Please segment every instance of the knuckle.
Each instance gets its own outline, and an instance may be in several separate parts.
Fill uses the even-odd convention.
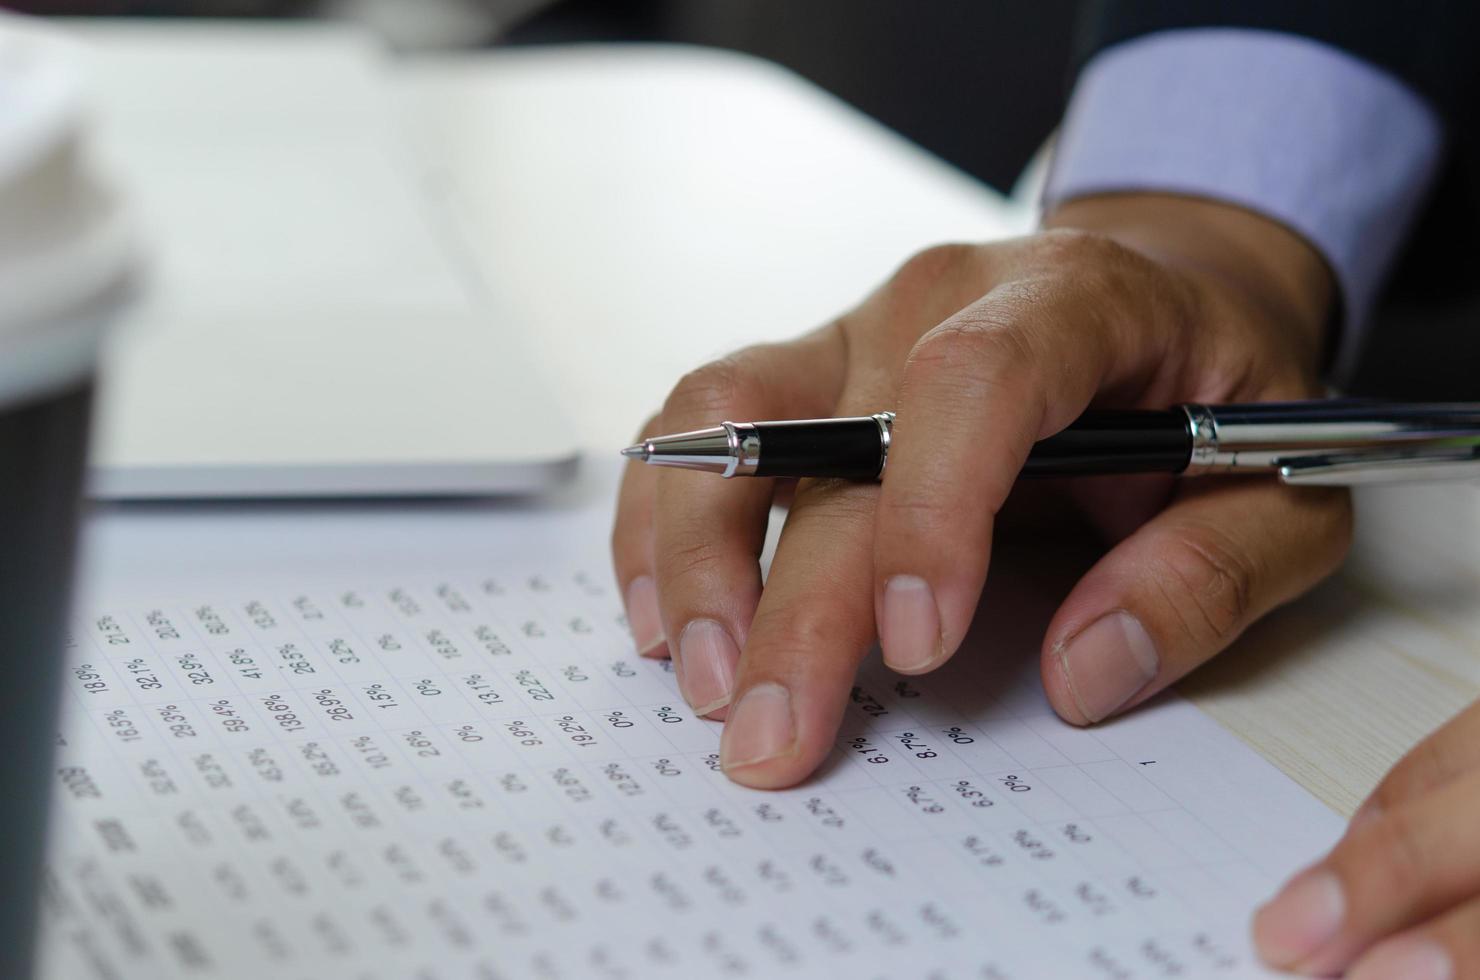
[[[876,341],[882,337],[886,345],[886,354],[895,366],[902,362],[912,344],[930,329],[977,300],[994,286],[994,271],[1001,254],[1000,247],[984,245],[946,244],[932,247],[914,255],[900,266],[884,287],[860,307],[851,334],[867,336]]]
[[[724,564],[724,554],[711,541],[692,541],[665,548],[658,557],[658,570],[661,578],[668,582],[682,581],[698,576],[709,576],[719,574]]]
[[[977,247],[960,243],[943,243],[925,249],[908,258],[896,271],[891,280],[892,285],[906,289],[927,288],[967,266],[976,255]]]
[[[1098,233],[1072,229],[1053,229],[1035,236],[1032,255],[1039,270],[1052,270],[1080,295],[1129,301],[1131,291],[1145,290],[1147,283],[1143,274],[1151,265],[1150,260],[1129,248]]]
[[[1094,265],[1108,256],[1118,255],[1124,248],[1101,234],[1080,229],[1056,228],[1042,231],[1032,239],[1034,252],[1037,258],[1046,264],[1057,265]]]
[[[879,522],[881,529],[890,529],[887,539],[889,544],[914,548],[923,537],[935,540],[949,539],[960,527],[961,513],[959,508],[938,497],[915,494],[886,494],[880,506]]]
[[[665,419],[710,419],[729,410],[748,393],[755,390],[760,380],[742,353],[736,353],[702,366],[687,373],[679,381],[666,400],[662,414]]]
[[[872,526],[877,508],[877,488],[831,479],[806,481],[799,485],[790,518],[804,520],[809,526],[820,525],[824,531],[836,534],[855,534]]]
[[[1187,528],[1173,538],[1173,545],[1160,557],[1161,573],[1157,578],[1164,595],[1188,633],[1201,640],[1227,641],[1238,632],[1250,615],[1259,570],[1245,548],[1222,531],[1210,525],[1203,524]]]
[[[1153,259],[1102,234],[1070,229],[1054,229],[1035,236],[1033,259],[1039,275],[1058,284],[1064,295],[1073,298],[1085,318],[1075,329],[1086,335],[1104,334],[1119,335],[1122,331],[1160,331],[1173,324],[1183,327],[1202,323],[1200,294],[1184,276],[1174,274]],[[1199,346],[1208,346],[1200,337]]]
[[[916,343],[907,361],[906,372],[944,369],[975,374],[1008,370],[1030,363],[1033,357],[1032,343],[997,307],[984,305],[954,315],[928,332]]]
[[[766,643],[762,646],[779,660],[809,659],[819,654],[848,648],[858,632],[856,616],[847,611],[841,602],[825,599],[804,603],[791,603],[783,610],[776,610],[765,625]],[[840,648],[840,640],[845,640],[844,645]]]
[[[948,413],[951,420],[965,422],[980,418],[981,403],[1006,388],[1015,391],[1019,397],[1046,401],[1044,386],[1037,382],[1043,372],[1034,340],[997,309],[975,309],[958,314],[923,336],[906,360],[900,402],[905,405],[924,395],[934,411]]]
[[[906,371],[950,366],[958,367],[976,360],[983,352],[988,343],[988,334],[991,328],[980,321],[956,316],[930,330],[914,345],[907,362]]]

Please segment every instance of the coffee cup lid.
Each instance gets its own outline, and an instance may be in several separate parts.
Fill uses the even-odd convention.
[[[100,176],[89,154],[86,52],[44,21],[0,12],[0,406],[85,378],[93,369],[102,326],[123,295],[135,266],[134,247],[120,194]]]

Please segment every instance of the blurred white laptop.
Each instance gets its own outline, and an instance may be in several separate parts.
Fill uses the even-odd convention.
[[[138,205],[152,272],[104,370],[91,484],[93,496],[105,499],[527,493],[549,487],[574,471],[577,441],[521,341],[518,317],[498,305],[498,289],[467,258],[456,216],[394,126],[374,43],[347,29],[182,25],[166,33],[107,22],[84,25],[80,33],[97,48],[100,148]]]

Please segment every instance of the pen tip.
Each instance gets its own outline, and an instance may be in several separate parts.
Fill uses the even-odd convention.
[[[623,457],[630,459],[646,460],[647,456],[647,450],[645,444],[638,444],[622,449],[621,453]]]

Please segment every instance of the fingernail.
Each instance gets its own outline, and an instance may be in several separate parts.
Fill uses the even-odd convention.
[[[629,584],[626,595],[626,608],[629,627],[639,654],[646,657],[665,652],[658,649],[665,639],[662,628],[655,583],[652,577],[644,575],[636,578]]]
[[[711,619],[693,620],[681,631],[679,642],[679,663],[682,669],[682,688],[686,699],[697,715],[704,716],[728,703],[731,695],[735,670],[740,654],[737,646],[723,626]]]
[[[1123,610],[1104,615],[1059,648],[1058,657],[1069,688],[1080,710],[1090,722],[1101,721],[1122,706],[1157,675],[1159,660],[1153,641],[1137,618]]]
[[[942,646],[939,613],[930,585],[920,577],[909,575],[895,575],[887,581],[884,588],[881,620],[879,624],[880,641],[886,665],[897,671],[911,673],[923,671],[939,659]]]
[[[1332,872],[1321,870],[1301,874],[1291,881],[1275,898],[1256,912],[1253,929],[1255,943],[1262,957],[1276,967],[1293,965],[1313,954],[1333,938],[1341,926],[1345,903],[1340,883]]]
[[[766,682],[752,687],[731,708],[721,739],[721,766],[726,770],[756,764],[793,751],[796,737],[789,693],[782,685]]]
[[[1349,976],[1349,980],[1453,980],[1455,973],[1453,960],[1444,948],[1431,940],[1423,939],[1400,939],[1380,946],[1366,956]]]

